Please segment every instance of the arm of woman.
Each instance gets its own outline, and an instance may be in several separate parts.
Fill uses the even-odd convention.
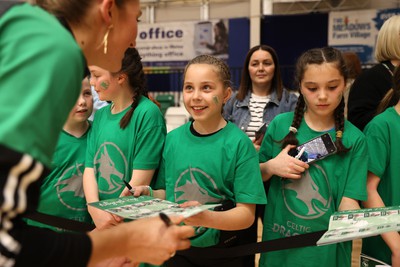
[[[184,220],[185,225],[200,226],[222,230],[230,231],[237,230],[245,229],[251,226],[254,221],[255,217],[255,204],[241,203],[237,203],[236,207],[226,211],[215,211],[207,210],[190,217]],[[187,203],[186,206],[190,206],[193,204]],[[185,203],[180,206],[185,207]]]
[[[83,186],[86,202],[89,203],[99,201],[98,189],[98,185],[95,176],[93,168],[85,168],[83,176]],[[110,226],[118,224],[120,220],[109,213],[88,205],[88,211],[91,216],[93,221],[98,229],[102,229],[110,227]]]
[[[126,257],[135,262],[144,262],[159,265],[170,258],[173,253],[177,250],[182,250],[190,247],[190,242],[188,238],[194,235],[194,229],[189,226],[177,226],[183,218],[177,217],[175,218],[171,217],[173,225],[167,227],[164,222],[157,217],[147,218],[121,224],[108,230],[100,231],[94,230],[88,234],[92,242],[92,251],[88,266],[97,266],[96,264],[110,258]]]
[[[380,182],[380,178],[372,172],[368,172],[367,185],[368,196],[368,200],[363,202],[363,207],[368,208],[385,207],[385,205],[377,190],[378,186]],[[382,239],[383,239],[390,249],[392,253],[392,266],[400,267],[400,236],[398,232],[388,232],[381,234]]]

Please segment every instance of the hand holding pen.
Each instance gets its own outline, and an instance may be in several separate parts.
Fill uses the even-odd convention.
[[[134,195],[135,191],[129,183],[124,180],[123,181],[129,192],[133,195]]]
[[[135,186],[135,188],[132,187],[129,183],[124,180],[123,181],[130,194],[136,197],[143,195],[153,196],[153,191],[151,187],[147,185],[139,186]]]
[[[164,222],[164,223],[167,227],[167,228],[173,225],[174,225],[171,220],[165,213],[161,212],[159,214],[160,219]],[[170,254],[171,259],[173,257],[174,257],[176,252],[175,251]]]

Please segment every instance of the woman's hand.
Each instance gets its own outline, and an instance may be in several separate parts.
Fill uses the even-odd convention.
[[[183,250],[190,247],[190,242],[188,238],[194,235],[194,229],[190,226],[179,226],[183,218],[181,217],[170,217],[173,225],[166,226],[164,222],[157,217],[153,217],[151,218],[147,218],[124,224],[126,227],[125,233],[130,239],[130,241],[123,243],[125,247],[129,251],[133,261],[138,262],[136,261],[160,265],[174,255],[177,250]],[[140,236],[140,239],[136,238],[138,232]]]

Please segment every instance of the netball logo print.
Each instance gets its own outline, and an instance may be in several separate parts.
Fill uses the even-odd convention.
[[[83,171],[85,166],[82,164],[74,163],[76,164],[68,168],[63,172],[55,186],[57,192],[57,196],[60,202],[68,209],[78,211],[82,211],[86,209],[81,207],[81,205],[77,207],[73,205],[77,201],[71,201],[71,198],[62,197],[68,195],[73,195],[74,198],[77,198],[82,201],[85,201],[82,183],[83,179]]]
[[[324,177],[324,179],[314,179],[311,174],[310,169],[307,169],[302,175],[301,179],[282,179],[282,192],[285,204],[289,211],[297,217],[304,219],[314,219],[323,216],[329,209],[332,202],[332,194],[330,185],[326,173],[319,165],[315,164],[316,172],[320,172],[318,177]]]
[[[176,182],[175,187],[175,196],[176,202],[194,200],[198,201],[202,204],[211,203],[218,203],[222,201],[220,193],[213,178],[203,171],[201,169],[188,167],[190,168],[182,172]],[[211,195],[209,191],[204,188],[213,188],[213,192],[218,192],[218,198]],[[200,186],[199,183],[200,182],[205,186]]]
[[[111,142],[104,142],[99,148],[95,156],[94,163],[94,169],[95,173],[98,178],[99,192],[105,194],[112,194],[123,188],[123,184],[122,180],[124,176],[127,171],[128,166],[126,158],[119,147],[115,144]],[[102,188],[103,190],[99,189]]]

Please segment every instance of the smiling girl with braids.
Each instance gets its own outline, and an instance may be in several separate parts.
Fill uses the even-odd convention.
[[[306,51],[298,60],[296,70],[296,77],[300,90],[299,98],[295,111],[278,115],[269,126],[260,150],[260,164],[263,180],[272,179],[264,219],[263,240],[269,240],[324,230],[328,228],[329,218],[337,210],[360,209],[358,201],[367,199],[366,187],[367,155],[365,137],[357,128],[344,119],[344,101],[343,94],[347,77],[346,65],[340,51],[329,47]],[[266,266],[270,267],[279,266],[351,266],[351,241],[327,246],[298,248],[266,253],[261,256],[259,266]],[[337,153],[310,165],[291,156],[291,150],[297,146],[324,133],[329,133],[334,141],[337,148]]]
[[[143,69],[140,56],[135,48],[128,48],[123,59],[121,71],[113,73],[95,66],[90,66],[92,76],[91,81],[101,100],[112,101],[112,104],[97,111],[93,124],[92,134],[89,136],[85,170],[83,179],[85,196],[88,203],[96,201],[130,195],[124,184],[124,180],[132,185],[149,185],[160,161],[166,133],[164,120],[159,108],[148,98],[145,88]],[[99,209],[88,206],[89,212],[97,228],[106,228],[121,222],[121,218],[112,215]]]

